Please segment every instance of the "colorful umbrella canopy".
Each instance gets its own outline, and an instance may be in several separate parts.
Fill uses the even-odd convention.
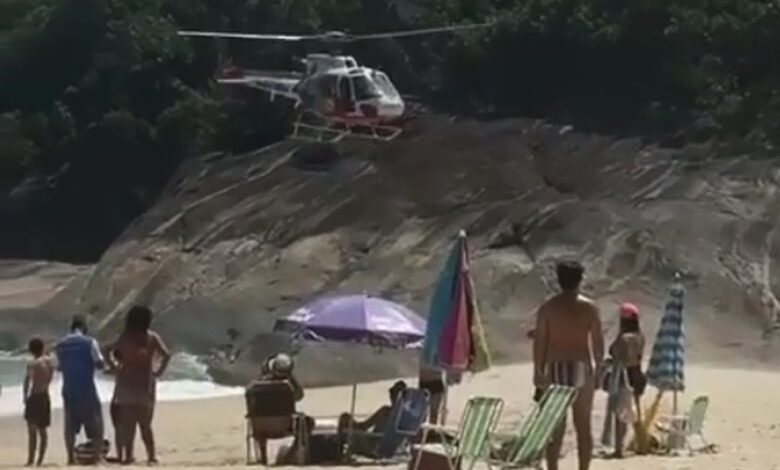
[[[685,352],[684,341],[685,337],[683,325],[683,309],[685,292],[678,276],[670,291],[670,298],[666,304],[665,309],[653,348],[647,372],[648,382],[661,391],[683,391],[685,387],[684,374],[684,360]]]
[[[370,344],[374,346],[400,349],[419,347],[424,335],[426,324],[424,319],[404,306],[376,297],[364,295],[331,296],[318,299],[298,309],[288,316],[277,320],[273,331],[291,333],[295,338],[313,341],[327,341]]]
[[[450,372],[460,373],[466,371],[477,372],[487,369],[490,364],[490,357],[482,326],[473,283],[470,273],[470,264],[469,251],[465,232],[461,231],[440,275],[431,302],[423,349],[422,360],[426,363]]]

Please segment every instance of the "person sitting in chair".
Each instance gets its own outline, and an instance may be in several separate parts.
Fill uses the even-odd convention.
[[[267,465],[268,461],[267,450],[267,439],[287,437],[295,434],[294,422],[304,422],[306,427],[304,433],[308,435],[314,428],[315,423],[313,418],[304,415],[295,411],[295,403],[301,400],[305,392],[293,374],[293,362],[290,356],[280,353],[269,358],[263,365],[259,379],[249,384],[246,394],[247,403],[252,429],[252,436],[259,446],[261,464]]]
[[[381,434],[386,430],[386,426],[393,424],[389,422],[394,405],[401,395],[407,388],[407,383],[401,379],[392,385],[389,390],[389,403],[381,406],[366,419],[361,421],[354,419],[354,417],[348,413],[344,413],[339,417],[338,428],[338,433],[343,442],[346,442],[351,431],[359,431],[358,435],[354,436],[350,445],[351,452],[355,454],[367,455],[371,455],[374,451],[379,441]]]

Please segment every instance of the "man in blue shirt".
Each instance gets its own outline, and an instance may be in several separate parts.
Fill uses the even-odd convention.
[[[75,464],[74,455],[75,438],[83,427],[98,460],[103,457],[103,424],[101,406],[94,378],[96,369],[103,369],[103,361],[97,341],[87,334],[86,320],[80,316],[75,316],[71,325],[71,332],[62,338],[56,345],[56,352],[58,367],[61,372],[63,381],[62,392],[64,411],[64,427],[65,443],[69,465]]]

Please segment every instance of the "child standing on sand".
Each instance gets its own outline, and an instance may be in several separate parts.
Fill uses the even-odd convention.
[[[30,340],[28,349],[32,356],[32,360],[27,365],[23,388],[24,408],[24,416],[28,426],[28,458],[27,465],[32,467],[37,449],[38,453],[37,465],[41,466],[46,452],[48,439],[47,430],[50,424],[51,410],[49,392],[49,386],[53,377],[54,369],[50,357],[45,353],[43,341],[37,337]]]

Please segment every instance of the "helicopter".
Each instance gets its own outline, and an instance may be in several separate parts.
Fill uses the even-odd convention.
[[[293,123],[292,137],[302,140],[335,142],[345,137],[353,137],[387,141],[392,140],[403,132],[398,124],[404,117],[408,107],[387,74],[380,70],[359,65],[354,56],[325,53],[309,53],[301,61],[304,66],[304,72],[282,71],[263,71],[243,70],[235,66],[228,67],[216,82],[227,85],[239,85],[260,90],[268,94],[271,102],[278,96],[293,101],[297,116]],[[332,44],[343,44],[357,41],[414,36],[485,28],[493,23],[481,23],[355,35],[339,31],[330,31],[320,34],[300,35],[197,31],[178,31],[179,36],[297,42],[312,42]]]

